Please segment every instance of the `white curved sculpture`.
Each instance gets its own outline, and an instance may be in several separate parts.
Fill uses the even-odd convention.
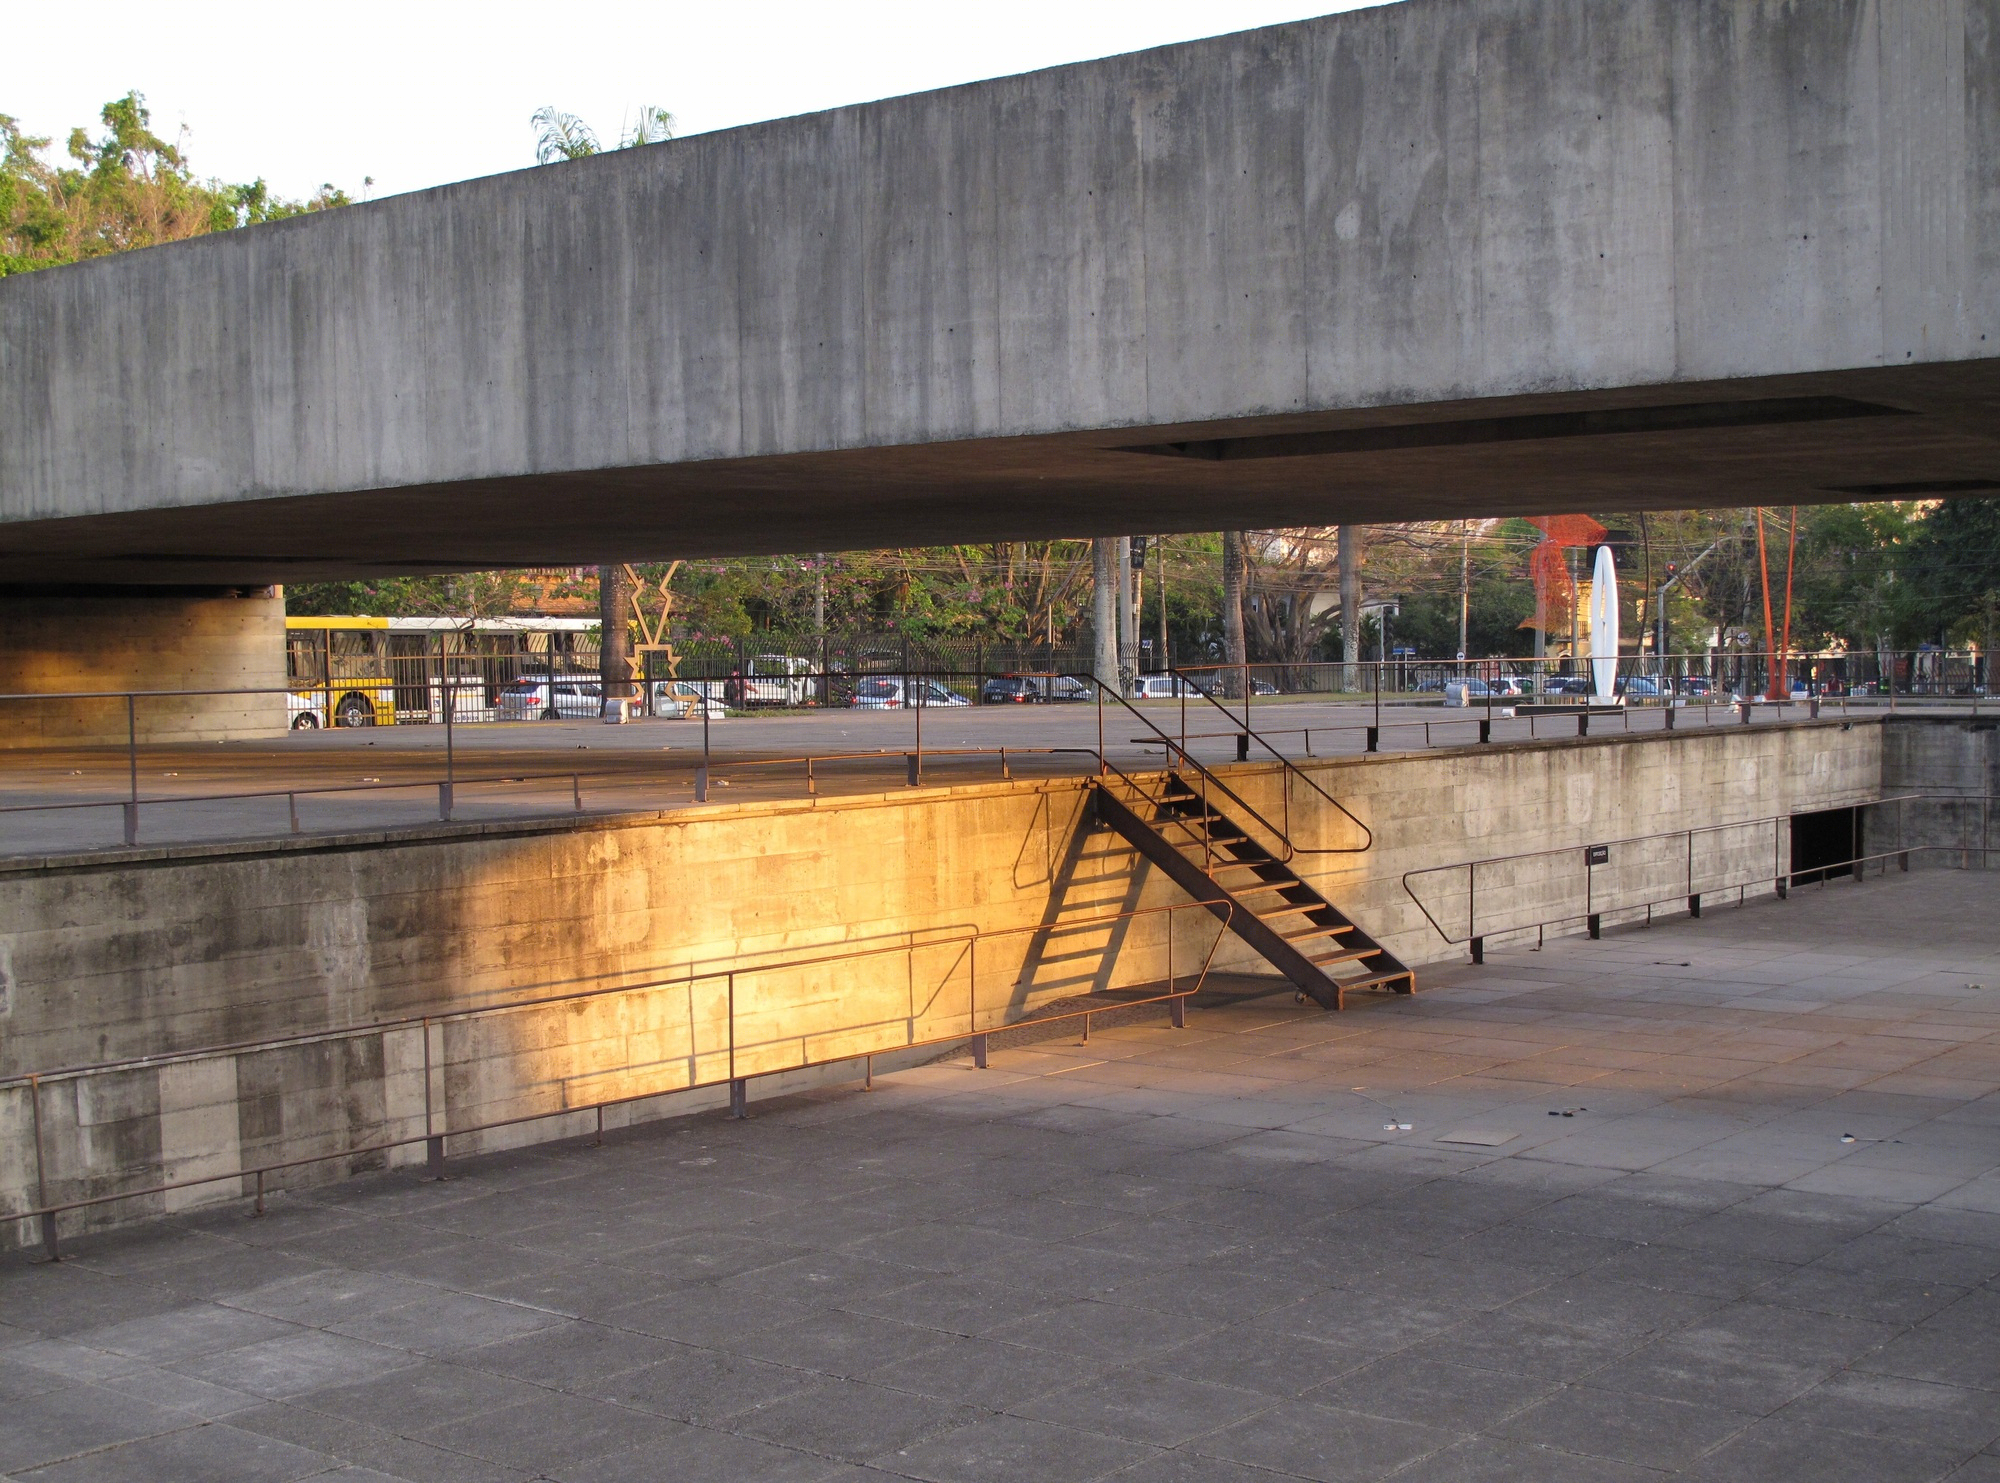
[[[1599,547],[1595,565],[1589,611],[1590,625],[1590,654],[1595,698],[1607,700],[1614,697],[1619,649],[1619,608],[1616,577],[1612,549],[1607,545]]]

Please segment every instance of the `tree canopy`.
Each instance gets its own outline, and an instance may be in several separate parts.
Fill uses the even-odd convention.
[[[0,113],[0,277],[350,204],[350,196],[329,184],[304,202],[274,196],[262,178],[240,185],[196,176],[181,145],[154,134],[143,95],[134,90],[106,104],[99,115],[104,132],[95,139],[83,126],[71,130],[64,148],[66,163],[45,159],[53,140],[24,133],[16,117]]]

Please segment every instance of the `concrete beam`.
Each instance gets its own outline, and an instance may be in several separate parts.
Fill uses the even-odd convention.
[[[1414,0],[1410,2],[528,170],[0,282],[0,580],[223,581],[1121,531],[1992,491],[2000,466],[2000,0]]]

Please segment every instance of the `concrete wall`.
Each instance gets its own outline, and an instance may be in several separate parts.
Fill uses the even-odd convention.
[[[24,521],[328,491],[389,490],[460,481],[1517,395],[1992,358],[2000,326],[2000,0],[1417,0],[603,155],[0,282],[0,521]]]
[[[279,734],[287,725],[283,597],[263,588],[245,595],[157,590],[92,593],[0,589],[0,694],[198,689],[231,690],[263,687],[273,693],[253,696],[160,697],[136,700],[131,717],[141,742],[225,740]],[[0,747],[125,744],[129,736],[126,703],[117,700],[0,701]]]
[[[739,1072],[963,1033],[969,1002],[986,1025],[1058,996],[1152,980],[1199,963],[1217,930],[1200,912],[1092,927],[1090,920],[1180,899],[1115,837],[1089,827],[1086,785],[1068,780],[727,808],[537,828],[434,827],[390,839],[265,845],[0,874],[0,1075],[608,989],[593,1000],[383,1031],[44,1086],[47,1165],[58,1189],[127,1188],[161,1168],[212,1169],[423,1131],[427,1034],[433,1126],[443,1129],[682,1087],[727,1073],[730,980],[701,974],[733,966]],[[1411,963],[1456,957],[1401,885],[1411,868],[1867,801],[1880,786],[1882,727],[1825,723],[1322,762],[1313,775],[1376,832],[1371,852],[1301,859],[1322,889]],[[19,1087],[0,1095],[0,1200],[25,1209],[32,1167],[31,1110]],[[1767,892],[1769,832],[1751,827],[1704,858]],[[1295,786],[1293,834],[1308,849],[1351,841],[1353,826]],[[1252,765],[1232,770],[1232,783],[1269,819],[1283,815],[1282,774]],[[887,950],[833,967],[759,971],[759,966],[842,948]],[[1259,971],[1261,962],[1227,938],[1216,966]],[[1554,876],[1525,883],[1542,905],[1562,902]],[[503,1137],[551,1136],[569,1126],[557,1119]],[[1614,889],[1646,888],[1643,869]],[[954,940],[978,927],[977,950]]]
[[[1864,850],[1872,855],[1908,844],[2000,847],[2000,718],[1907,717],[1884,729],[1883,796],[1926,795],[1880,811],[1881,816],[1868,838]],[[2000,868],[2000,856],[1967,851],[1942,854],[1927,851],[1909,857],[1912,867]]]

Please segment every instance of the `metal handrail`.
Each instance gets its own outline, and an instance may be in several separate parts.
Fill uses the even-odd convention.
[[[51,1259],[60,1259],[56,1217],[63,1212],[254,1177],[256,1213],[262,1214],[267,1175],[427,1142],[432,1176],[443,1178],[444,1139],[594,1111],[601,1142],[604,1109],[729,1085],[733,1115],[740,1115],[749,1080],[862,1060],[871,1085],[873,1056],[972,1040],[976,1066],[985,1067],[987,1037],[1009,1030],[1082,1018],[1087,1038],[1091,1015],[1161,1003],[1173,1005],[1175,1025],[1183,1022],[1185,1001],[1202,991],[1218,948],[1231,929],[1234,903],[1224,903],[1221,925],[1189,987],[1176,987],[1169,928],[1166,992],[1119,999],[1112,1003],[981,1024],[977,1002],[977,950],[980,942],[1053,931],[1078,932],[1144,917],[1191,911],[1216,913],[1212,903],[1190,901],[1118,912],[1062,924],[1040,922],[986,932],[975,926],[953,936],[759,964],[714,967],[641,983],[606,986],[571,993],[206,1048],[17,1075],[0,1080],[0,1089],[28,1088],[32,1100],[38,1203],[5,1218],[41,1221],[43,1244]],[[47,1199],[40,1091],[48,1082],[153,1069],[163,1065],[420,1028],[424,1037],[425,1132],[316,1154],[63,1201]],[[728,1076],[437,1130],[431,1098],[431,1026],[717,979],[728,981]],[[966,1028],[944,1034],[799,1062],[765,1071],[740,1070],[736,1065],[735,978],[953,947],[964,949],[955,962],[968,960]]]
[[[1527,931],[1601,915],[1589,909],[1590,866],[1587,852],[1595,848],[1619,848],[1685,838],[1688,846],[1687,890],[1646,902],[1631,902],[1610,909],[1616,911],[1648,909],[1652,906],[1683,898],[1698,901],[1691,879],[1694,837],[1723,831],[1771,828],[1775,831],[1790,822],[1794,815],[1782,814],[1750,820],[1695,826],[1687,829],[1509,854],[1405,871],[1401,879],[1406,894],[1445,943],[1478,942],[1485,936],[1476,929],[1477,873],[1480,867],[1577,855],[1585,855],[1586,910],[1507,926],[1501,932]],[[1468,932],[1456,936],[1440,924],[1419,895],[1413,880],[1454,871],[1467,871]],[[1833,871],[1889,858],[1934,850],[1987,853],[1993,846],[1982,845],[1911,845],[1806,868]],[[1982,803],[1982,822],[1995,795],[1926,791],[1868,800],[1852,805],[1858,809],[1921,801]],[[1783,881],[1796,872],[1783,869],[1782,840],[1774,835],[1773,867],[1769,874],[1759,874],[1753,879]],[[1739,889],[1753,882],[1747,880],[1733,884]]]
[[[1363,831],[1366,840],[1359,846],[1303,850],[1291,841],[1288,830],[1275,825],[1170,734],[1159,727],[1130,701],[1094,676],[1078,674],[1067,676],[1095,687],[1101,699],[1107,694],[1150,731],[1188,767],[1196,772],[1203,784],[1201,796],[1206,814],[1208,805],[1207,791],[1212,785],[1278,841],[1280,852],[1273,857],[1282,864],[1303,853],[1324,854],[1362,853],[1373,847],[1372,831],[1323,790],[1316,789]],[[1287,787],[1283,795],[1289,823],[1289,791]],[[1293,766],[1279,754],[1279,759],[1288,769]]]
[[[1250,727],[1247,701],[1239,735],[1255,741],[1282,765],[1288,778],[1295,775],[1364,832],[1367,840],[1357,851],[1331,848],[1308,849],[1295,847],[1295,853],[1316,854],[1364,852],[1373,846],[1372,830],[1341,803],[1286,757],[1261,734]],[[1185,693],[1189,687],[1228,718],[1235,719],[1219,699],[1178,670],[1170,670],[1182,691],[1183,740],[1185,740]],[[1290,788],[1288,784],[1283,794],[1286,811],[1286,822],[1289,827]]]

